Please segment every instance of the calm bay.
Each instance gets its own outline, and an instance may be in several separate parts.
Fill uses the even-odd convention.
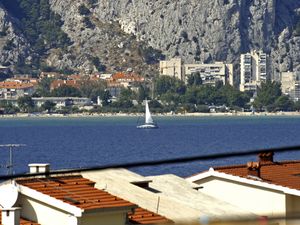
[[[111,164],[164,159],[218,153],[223,152],[242,151],[284,146],[299,145],[300,117],[286,116],[227,116],[187,117],[182,116],[178,117],[154,117],[160,128],[152,130],[144,130],[136,129],[137,117],[119,117],[41,118],[37,117],[19,118],[0,118],[0,144],[18,143],[27,145],[14,151],[14,171],[18,173],[27,172],[27,163],[51,163],[51,169],[60,169],[83,168],[93,166],[102,166]],[[247,156],[218,160],[202,161],[190,163],[135,168],[134,171],[147,175],[172,173],[182,176],[187,176],[209,168],[209,166],[243,163],[256,160],[256,156]],[[7,174],[5,166],[8,162],[9,156],[7,148],[0,148],[0,174]],[[276,160],[295,160],[300,159],[300,152],[290,152],[275,155]]]

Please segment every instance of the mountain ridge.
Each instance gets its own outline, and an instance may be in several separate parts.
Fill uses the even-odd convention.
[[[144,0],[137,1],[131,0],[118,0],[114,1],[108,0],[99,1],[95,0],[79,0],[75,2],[71,0],[48,0],[49,7],[56,14],[60,16],[62,23],[61,29],[70,39],[72,43],[63,51],[59,49],[49,49],[41,61],[51,68],[68,69],[78,71],[92,72],[96,71],[111,72],[131,68],[145,75],[153,76],[157,71],[157,62],[164,57],[170,58],[179,56],[188,63],[201,62],[208,63],[214,61],[224,61],[235,64],[236,72],[238,68],[240,54],[253,50],[264,50],[270,57],[269,75],[278,80],[280,72],[296,70],[300,70],[300,37],[296,35],[294,28],[300,15],[300,1],[286,0],[255,0],[251,1],[245,0],[193,0],[189,1],[183,0],[174,1],[162,0],[151,2]],[[26,45],[26,51],[20,52],[20,56],[26,59],[30,58],[30,46]],[[0,63],[5,64],[5,54],[1,50],[0,57]],[[1,20],[6,20],[0,17],[0,31],[1,29]],[[23,39],[24,45],[27,39]]]

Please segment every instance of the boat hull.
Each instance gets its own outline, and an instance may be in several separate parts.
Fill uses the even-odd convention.
[[[141,124],[143,125],[138,125],[137,128],[140,129],[156,129],[159,127],[157,125],[153,124]]]

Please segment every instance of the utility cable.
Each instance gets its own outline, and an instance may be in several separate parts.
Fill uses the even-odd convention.
[[[175,164],[192,162],[197,161],[201,161],[226,158],[234,157],[247,156],[257,154],[264,152],[269,152],[280,153],[294,151],[300,151],[300,145],[296,146],[292,146],[272,148],[255,150],[226,152],[213,154],[184,157],[168,159],[164,159],[152,161],[145,161],[125,163],[120,163],[104,165],[90,167],[75,169],[67,169],[63,170],[51,171],[48,173],[36,173],[32,174],[24,173],[9,175],[4,175],[0,176],[0,180],[5,180],[17,178],[31,177],[38,176],[51,175],[55,175],[71,173],[77,173],[89,171],[93,171],[106,169],[117,168],[128,168],[144,167],[162,165]]]

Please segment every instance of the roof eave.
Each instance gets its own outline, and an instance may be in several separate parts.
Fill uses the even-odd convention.
[[[67,212],[77,217],[81,217],[84,210],[75,206],[68,204],[60,200],[54,198],[48,195],[42,193],[35,190],[19,184],[19,192],[22,194],[31,198],[39,201],[51,206]]]
[[[103,208],[87,209],[84,211],[84,214],[93,213],[110,213],[123,212],[125,213],[130,211],[136,208],[138,208],[138,206],[134,204],[132,204],[132,205],[120,207],[113,207]]]
[[[186,178],[187,181],[193,182],[201,180],[206,178],[213,177],[222,178],[227,180],[234,181],[241,183],[243,183],[259,187],[270,189],[276,191],[282,192],[286,194],[297,195],[295,196],[300,196],[300,190],[290,188],[279,185],[269,183],[259,180],[254,180],[241,177],[216,171],[211,168],[210,170],[200,174],[198,174],[194,176]]]

